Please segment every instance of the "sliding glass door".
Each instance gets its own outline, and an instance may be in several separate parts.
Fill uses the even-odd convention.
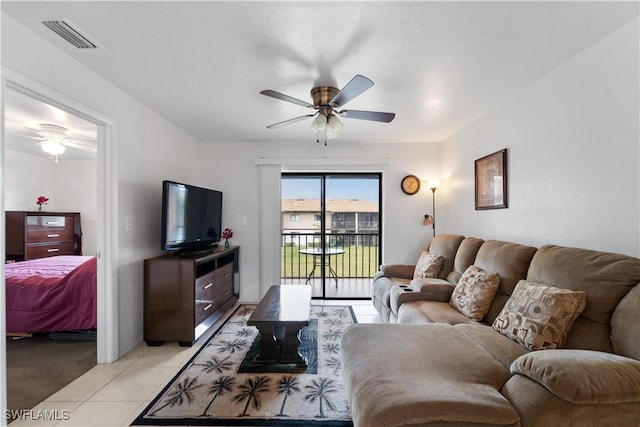
[[[281,264],[282,284],[305,284],[312,287],[312,295],[317,298],[370,298],[370,282],[381,261],[381,173],[288,173],[282,175],[281,215],[282,221]]]

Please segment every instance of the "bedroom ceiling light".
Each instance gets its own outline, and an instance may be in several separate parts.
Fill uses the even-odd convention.
[[[47,153],[56,156],[65,153],[65,146],[61,144],[61,142],[57,140],[46,140],[41,143],[42,150]]]
[[[56,163],[58,160],[57,156],[65,152],[66,148],[63,143],[66,139],[66,128],[60,126],[49,124],[40,124],[41,129],[40,134],[42,139],[41,146],[45,152],[53,156]]]

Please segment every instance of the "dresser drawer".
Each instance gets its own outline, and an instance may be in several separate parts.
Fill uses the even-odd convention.
[[[27,239],[27,244],[34,243],[56,242],[73,241],[74,229],[73,219],[71,217],[59,216],[28,216],[26,229]]]
[[[218,277],[216,283],[216,293],[215,297],[216,301],[220,304],[224,303],[227,300],[233,295],[233,269],[234,265],[233,263],[229,263],[217,270]]]
[[[37,245],[27,246],[26,251],[26,259],[32,259],[62,255],[73,255],[73,242],[67,242],[63,243],[44,245]]]
[[[35,243],[56,242],[73,242],[73,229],[62,228],[60,229],[50,228],[52,229],[27,229],[27,244]]]
[[[73,231],[73,218],[65,216],[39,215],[31,215],[27,217],[27,230],[46,229],[50,229],[57,228],[55,229],[67,228]]]
[[[213,314],[218,306],[213,303],[213,300],[208,302],[195,302],[195,323],[196,327],[199,324],[212,314]]]
[[[215,294],[216,278],[215,272],[211,272],[197,278],[195,282],[195,297],[196,301],[212,302]]]

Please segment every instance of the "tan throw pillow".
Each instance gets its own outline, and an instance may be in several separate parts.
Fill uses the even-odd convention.
[[[553,349],[560,347],[565,343],[568,333],[577,318],[586,306],[586,291],[574,291],[553,287],[524,280],[520,280],[501,312],[493,323],[493,329],[519,343],[530,350]]]
[[[488,311],[499,287],[500,279],[497,273],[490,274],[483,270],[471,264],[465,271],[453,291],[450,301],[450,305],[461,313],[470,318],[477,321],[482,320]]]
[[[436,255],[425,250],[422,252],[420,257],[416,265],[413,278],[415,279],[424,278],[433,278],[437,276],[441,269],[444,259],[440,256]]]

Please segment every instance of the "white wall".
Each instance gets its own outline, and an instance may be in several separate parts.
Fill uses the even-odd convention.
[[[639,67],[638,19],[635,19],[576,56],[515,96],[508,102],[448,139],[443,145],[443,175],[448,179],[442,193],[447,201],[445,230],[462,234],[513,241],[538,246],[550,243],[623,253],[635,256],[640,256]],[[508,147],[509,209],[474,211],[474,159]]]
[[[161,179],[170,178],[189,182],[194,174],[194,164],[197,157],[197,141],[192,137],[63,52],[37,36],[3,14],[2,19],[2,65],[70,98],[113,121],[114,147],[117,157],[111,171],[117,182],[114,194],[106,194],[101,197],[116,198],[117,214],[115,221],[117,225],[117,262],[118,344],[120,355],[141,341],[143,333],[142,311],[143,303],[143,259],[161,253],[159,239],[161,192]],[[134,230],[127,232],[124,228],[126,216],[133,220]]]
[[[286,171],[366,171],[383,173],[383,262],[415,262],[420,250],[432,236],[432,228],[422,226],[423,214],[432,213],[431,202],[431,192],[424,183],[422,190],[415,196],[407,196],[400,190],[400,180],[407,174],[413,174],[425,180],[440,176],[440,144],[345,144],[336,139],[326,147],[315,142],[314,135],[311,131],[309,140],[295,143],[201,143],[200,148],[197,180],[195,184],[223,191],[224,195],[223,227],[230,227],[234,229],[233,245],[240,245],[240,263],[241,301],[256,301],[259,297],[259,268],[260,261],[259,246],[259,220],[258,167],[255,159],[293,159],[292,161],[282,160],[283,164],[295,164],[299,166],[285,166]],[[388,159],[386,165],[371,167],[366,165],[366,159]],[[358,165],[342,165],[346,159],[357,159]],[[246,227],[241,229],[241,218],[246,218]],[[308,166],[303,165],[308,159]]]
[[[97,252],[96,245],[97,210],[97,166],[95,160],[72,160],[62,159],[57,163],[42,156],[38,156],[6,149],[5,153],[6,157],[6,166],[4,170],[5,188],[5,210],[29,210],[33,211],[37,209],[36,200],[42,194],[51,200],[42,208],[47,211],[80,212],[81,216],[83,255],[93,255]]]
[[[58,209],[58,199],[52,199],[52,195],[55,187],[54,169],[51,161],[41,156],[36,156],[7,149],[5,152],[4,187],[5,191],[5,210],[36,210],[37,206],[35,202],[40,195],[44,195],[52,200],[46,207],[51,210]]]

